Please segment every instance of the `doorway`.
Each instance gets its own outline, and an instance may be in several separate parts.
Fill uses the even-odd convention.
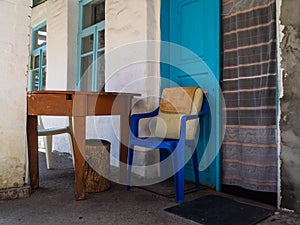
[[[195,53],[195,58],[188,57],[184,54],[180,54],[179,59],[173,59],[173,61],[178,61],[177,65],[180,65],[181,69],[168,65],[161,65],[161,76],[174,82],[180,86],[199,86],[207,92],[206,96],[209,102],[210,108],[210,113],[202,120],[201,125],[204,129],[200,135],[196,151],[201,159],[199,168],[201,183],[210,186],[216,190],[220,190],[220,158],[219,154],[220,146],[220,126],[221,122],[220,113],[220,90],[219,86],[220,78],[220,0],[214,0],[208,1],[200,0],[161,0],[161,40],[174,43]],[[192,163],[189,161],[185,167],[185,176],[186,180],[193,180],[193,170]],[[177,54],[173,54],[170,49],[170,58]],[[189,74],[184,73],[183,70],[189,70]],[[199,60],[203,66],[198,66]]]

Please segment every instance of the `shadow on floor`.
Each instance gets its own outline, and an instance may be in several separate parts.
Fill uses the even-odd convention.
[[[168,198],[137,188],[132,188],[127,192],[125,186],[113,183],[109,190],[100,193],[88,194],[86,200],[79,201],[75,201],[74,194],[74,172],[72,166],[72,161],[68,154],[64,154],[55,152],[53,155],[54,170],[46,170],[45,157],[43,153],[39,153],[40,167],[40,188],[32,193],[30,197],[26,199],[20,199],[8,201],[0,201],[0,225],[9,225],[20,224],[24,225],[43,224],[61,224],[65,225],[72,224],[101,224],[110,225],[126,224],[135,225],[148,224],[163,225],[170,224],[174,225],[191,224],[199,224],[164,211],[164,209],[177,205],[174,198]],[[280,212],[259,224],[287,224],[286,220],[292,217],[284,218],[285,213]],[[217,193],[211,190],[202,190],[185,195],[187,202],[201,196]],[[294,218],[295,223],[287,223],[290,224],[299,224],[300,219],[297,217]],[[271,206],[264,205],[266,208]],[[248,201],[252,204],[254,202]]]

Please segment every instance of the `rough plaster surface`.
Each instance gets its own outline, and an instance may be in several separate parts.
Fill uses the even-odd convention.
[[[68,1],[64,0],[49,0],[46,2],[47,6],[47,12],[46,16],[47,26],[47,67],[46,88],[51,90],[66,90],[67,85],[68,53],[68,44],[67,40],[68,32],[68,15],[67,6]]]
[[[147,79],[147,77],[154,76],[159,77],[159,64],[152,64],[143,60],[153,56],[154,53],[159,61],[159,49],[150,49],[146,43],[139,48],[125,47],[148,40],[160,40],[160,1],[134,0],[126,1],[116,0],[106,1],[106,22],[105,27],[106,55],[106,91],[118,91],[133,92],[142,94],[142,98],[134,101],[133,113],[144,112],[154,109],[158,102],[151,98],[144,98],[147,96],[158,96],[159,92],[159,84],[152,80]],[[144,162],[146,157],[145,152],[140,152],[140,154],[135,154],[135,160]],[[119,130],[118,124],[113,122],[113,128],[106,123],[107,127],[111,127],[111,130]],[[140,171],[139,174],[152,176],[153,172]],[[137,55],[142,57],[137,60]],[[143,61],[137,63],[139,59]]]
[[[137,48],[125,47],[128,46],[134,46],[135,43],[151,40],[160,40],[160,28],[159,24],[160,20],[160,1],[134,0],[128,1],[113,0],[109,1],[106,1],[106,22],[105,26],[106,56],[106,71],[107,91],[119,91],[121,90],[140,93],[144,96],[151,95],[157,95],[159,90],[159,86],[151,85],[145,81],[142,81],[143,78],[151,76],[159,76],[159,65],[153,69],[153,65],[149,66],[149,62],[136,62],[136,55],[140,56],[141,60],[147,59],[150,54],[157,54],[157,60],[159,60],[159,49],[153,50],[154,49],[149,49],[147,44],[139,46],[142,48]],[[115,64],[123,66],[122,68],[116,68]],[[140,82],[133,83],[138,80],[140,80]],[[117,58],[118,62],[113,60]],[[139,107],[141,107],[141,102]]]
[[[78,6],[78,0],[68,0],[68,9],[67,22],[68,20],[67,36],[68,40],[67,41],[68,48],[67,57],[68,61],[67,72],[67,89],[70,90],[75,90],[76,85],[77,65],[77,45],[78,23],[78,14],[77,12],[79,11]]]
[[[25,134],[26,128],[26,80],[29,51],[29,31],[31,8],[31,0],[21,0],[17,1],[9,0],[6,1],[1,1],[0,14],[0,28],[1,32],[0,41],[0,75],[1,79],[0,86],[0,107],[1,111],[0,126],[0,189],[4,189],[14,187],[22,187],[24,184],[25,170],[25,144],[26,138]]]
[[[299,74],[300,68],[300,17],[300,1],[296,0],[282,0],[281,17],[281,24],[285,26],[283,30],[284,35],[280,46],[282,54],[282,58],[281,65],[284,71],[283,84],[284,94],[281,100],[281,118],[280,122],[281,134],[281,159],[282,163],[281,170],[282,207],[297,210],[295,211],[300,212],[300,181],[299,177],[300,171],[300,103],[300,94],[299,90],[300,84],[300,78]]]

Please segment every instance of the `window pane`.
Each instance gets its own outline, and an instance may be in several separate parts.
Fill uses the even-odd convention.
[[[93,50],[93,42],[94,36],[93,34],[82,38],[82,45],[81,54],[88,53],[88,52],[92,52]]]
[[[104,91],[105,87],[105,62],[104,51],[100,52],[98,52],[97,67],[97,91]]]
[[[105,20],[105,2],[103,1],[97,1],[101,3],[95,3],[93,11],[94,13],[94,24],[98,23],[104,20]]]
[[[32,62],[31,68],[34,69],[38,68],[39,66],[39,55],[36,55],[32,56],[31,64]]]
[[[98,34],[98,49],[106,47],[105,46],[105,31],[103,30],[101,31],[99,31]]]
[[[42,90],[44,90],[46,89],[46,68],[43,68],[42,71],[42,88],[41,86]]]
[[[46,64],[46,52],[43,52],[42,66],[45,66]]]
[[[104,0],[95,0],[90,3],[84,6],[83,7],[82,30],[86,28],[102,21],[105,20],[105,4]]]
[[[34,91],[38,90],[39,78],[38,70],[35,70],[31,72],[32,79],[31,80],[32,91]]]
[[[93,56],[91,55],[80,58],[82,59],[81,60],[81,77],[80,84],[81,82],[80,90],[83,91],[91,91],[92,89],[92,79],[93,63],[92,65],[93,60]]]
[[[34,32],[34,44],[33,49],[36,49],[46,45],[47,32],[46,31],[46,25],[42,27],[35,31]]]
[[[43,1],[45,0],[33,0],[33,7],[37,5]]]

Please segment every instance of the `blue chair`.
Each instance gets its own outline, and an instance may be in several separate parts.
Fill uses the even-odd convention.
[[[128,154],[127,189],[130,189],[131,172],[134,150],[134,146],[139,146],[149,148],[155,148],[159,149],[160,155],[160,162],[166,159],[167,156],[171,154],[173,171],[177,171],[174,176],[175,189],[176,193],[176,202],[180,204],[184,203],[184,169],[185,149],[187,145],[192,152],[192,156],[195,179],[196,186],[198,189],[200,185],[199,181],[198,164],[197,152],[195,151],[197,137],[199,136],[199,118],[205,115],[208,111],[208,103],[202,91],[199,87],[190,87],[186,88],[166,88],[163,90],[159,108],[149,113],[131,115],[130,126],[130,134]],[[153,137],[139,137],[139,121],[144,118],[156,117],[161,118],[159,119],[157,119],[155,133]],[[192,108],[189,112],[187,109],[191,106]],[[185,94],[187,90],[191,94]],[[188,105],[185,108],[181,105]],[[160,119],[164,120],[163,124]],[[177,100],[177,104],[173,102]],[[162,107],[167,109],[162,110]]]

